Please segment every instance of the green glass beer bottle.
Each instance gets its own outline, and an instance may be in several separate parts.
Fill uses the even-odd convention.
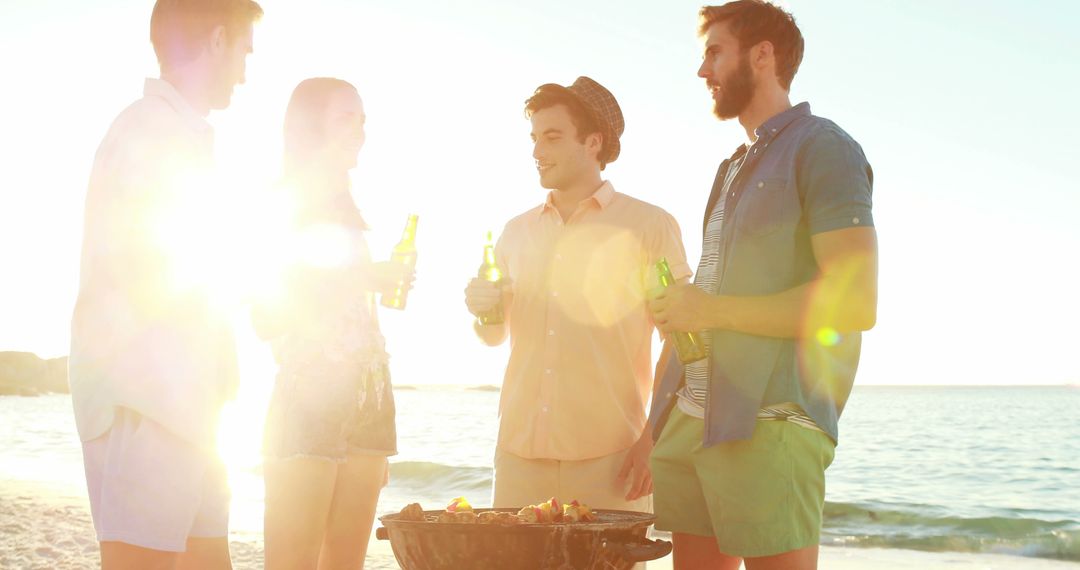
[[[707,355],[700,335],[694,332],[671,332],[668,339],[674,344],[677,355],[681,363],[686,364],[704,359]],[[666,258],[660,258],[655,267],[661,288],[666,288],[676,284]]]
[[[401,240],[394,246],[391,256],[391,261],[402,265],[411,269],[415,267],[417,256],[415,241],[418,216],[412,213],[408,218]],[[403,311],[406,305],[408,291],[405,287],[406,283],[402,280],[392,292],[383,294],[381,304],[386,307]]]
[[[501,284],[502,274],[496,263],[492,238],[492,232],[488,231],[486,235],[486,243],[484,247],[483,260],[478,272],[479,278],[492,283],[501,288]],[[496,305],[486,312],[477,317],[478,321],[481,325],[494,325],[504,323],[504,311],[503,304],[500,298]]]

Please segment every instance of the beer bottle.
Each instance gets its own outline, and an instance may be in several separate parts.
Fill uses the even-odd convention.
[[[705,347],[699,334],[692,332],[671,332],[669,336],[669,341],[673,342],[679,360],[684,364],[688,364],[706,358]],[[661,288],[666,288],[676,284],[666,258],[662,258],[655,266]]]
[[[484,247],[483,260],[478,272],[478,277],[494,284],[501,289],[501,284],[502,274],[496,263],[494,252],[494,246],[492,240],[492,234],[489,230],[486,235],[486,243]],[[502,324],[504,321],[504,310],[502,301],[500,296],[500,299],[494,307],[477,317],[478,321],[481,325],[491,325]]]
[[[408,218],[401,240],[394,246],[391,256],[391,261],[402,265],[411,269],[415,267],[417,255],[415,244],[416,231],[418,216],[412,213]],[[406,281],[398,282],[393,292],[383,294],[381,304],[386,307],[403,311],[406,305],[407,296]]]

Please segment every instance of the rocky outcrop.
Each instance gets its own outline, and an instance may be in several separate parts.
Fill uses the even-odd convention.
[[[32,353],[24,352],[0,352],[0,395],[21,395],[30,396],[48,393],[68,393],[67,369],[68,357],[48,359],[43,359]]]

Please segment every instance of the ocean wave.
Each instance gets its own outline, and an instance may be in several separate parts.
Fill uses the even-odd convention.
[[[899,548],[940,552],[951,551],[1004,554],[1075,561],[1080,561],[1080,523],[1071,520],[1049,521],[1032,518],[1003,516],[970,518],[935,515],[915,509],[869,507],[865,505],[827,502],[825,506],[822,536],[823,544],[843,546]]]
[[[391,463],[390,487],[395,488],[399,491],[408,491],[419,499],[427,497],[441,497],[449,495],[450,498],[461,495],[490,496],[493,479],[493,469],[488,467],[452,466],[438,463],[417,461]]]

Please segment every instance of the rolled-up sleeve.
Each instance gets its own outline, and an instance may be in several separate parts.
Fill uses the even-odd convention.
[[[680,228],[675,218],[664,210],[655,219],[646,237],[646,241],[651,265],[666,257],[674,279],[678,280],[692,276],[692,271],[687,261]]]
[[[812,136],[798,158],[797,171],[799,191],[803,198],[803,207],[810,235],[851,227],[868,227],[874,225],[872,215],[872,191],[873,175],[872,170],[860,146],[845,133],[837,129],[823,128]]]

